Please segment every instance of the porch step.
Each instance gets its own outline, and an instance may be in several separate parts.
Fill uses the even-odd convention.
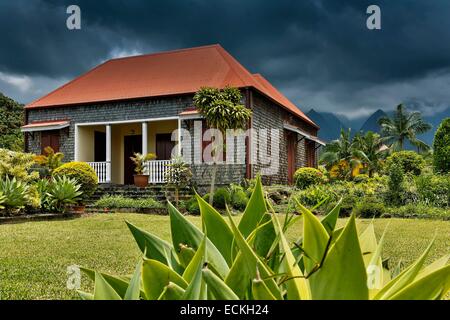
[[[102,197],[106,195],[117,196],[122,196],[128,198],[138,199],[147,198],[152,198],[158,201],[163,201],[167,200],[174,201],[175,197],[175,188],[168,187],[164,185],[150,185],[145,188],[139,188],[135,186],[129,185],[99,185],[99,186],[91,198],[91,204],[98,200]],[[192,195],[192,191],[188,188],[179,190],[179,200],[188,200]]]

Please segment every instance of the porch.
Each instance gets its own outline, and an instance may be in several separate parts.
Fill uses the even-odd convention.
[[[156,154],[156,159],[146,163],[149,184],[160,184],[166,182],[165,173],[168,169],[168,165],[172,163],[172,159],[181,151],[175,140],[179,141],[179,135],[180,118],[166,118],[159,119],[136,120],[104,123],[81,123],[75,125],[75,161],[87,162],[95,171],[101,184],[132,185],[135,166],[130,157],[137,153],[147,154],[152,153]]]

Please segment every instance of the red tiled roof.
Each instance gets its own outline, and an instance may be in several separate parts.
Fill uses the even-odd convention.
[[[66,105],[83,104],[152,97],[194,93],[202,87],[220,87],[231,86],[240,88],[253,87],[295,115],[316,126],[310,119],[266,80],[260,75],[253,75],[219,45],[213,45],[153,54],[114,59],[109,60],[45,96],[27,105],[26,109],[39,108],[46,108]]]
[[[71,125],[69,120],[50,120],[48,121],[35,121],[29,124],[22,126],[21,129],[35,129],[46,127],[56,127],[60,128]]]

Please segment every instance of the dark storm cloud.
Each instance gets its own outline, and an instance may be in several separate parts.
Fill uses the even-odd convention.
[[[295,0],[273,1],[253,0],[203,1],[199,0],[159,1],[92,1],[21,0],[17,1],[2,1],[0,5],[0,27],[3,31],[0,55],[0,71],[8,75],[39,77],[43,86],[56,79],[70,79],[106,59],[117,55],[152,52],[215,43],[220,43],[251,71],[262,73],[295,102],[306,109],[310,107],[359,114],[381,107],[391,107],[402,100],[433,100],[432,94],[440,100],[435,103],[450,103],[450,93],[436,92],[436,83],[448,83],[450,76],[450,1],[367,1],[363,0],[345,1],[303,1]],[[82,11],[82,31],[69,31],[65,26],[66,15],[65,8],[71,4],[78,4]],[[366,27],[366,7],[375,3],[382,9],[382,31],[369,31]],[[33,95],[23,92],[23,101]]]

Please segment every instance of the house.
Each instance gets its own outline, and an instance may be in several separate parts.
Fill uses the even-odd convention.
[[[317,149],[324,143],[317,138],[318,126],[273,86],[261,74],[252,74],[219,45],[207,46],[139,56],[114,59],[107,61],[50,93],[25,106],[26,124],[21,128],[25,135],[25,151],[40,154],[46,146],[65,153],[65,161],[83,161],[89,163],[97,173],[100,183],[113,184],[133,184],[133,165],[129,158],[135,152],[154,152],[158,157],[149,163],[150,183],[164,183],[164,172],[176,152],[188,159],[195,157],[195,152],[203,151],[202,134],[195,133],[196,123],[204,126],[200,115],[193,106],[193,95],[202,87],[223,87],[230,86],[239,88],[243,94],[245,106],[252,110],[252,118],[248,126],[257,133],[269,128],[281,134],[271,141],[272,148],[260,141],[268,134],[250,134],[245,140],[233,145],[236,156],[243,155],[244,162],[218,164],[218,184],[227,184],[253,177],[269,164],[257,160],[265,157],[266,150],[272,159],[272,171],[263,175],[264,183],[292,183],[292,175],[296,168],[304,166],[316,166]],[[197,158],[191,165],[196,185],[208,185],[210,177],[210,165]],[[178,128],[193,134],[193,139],[183,139]]]

